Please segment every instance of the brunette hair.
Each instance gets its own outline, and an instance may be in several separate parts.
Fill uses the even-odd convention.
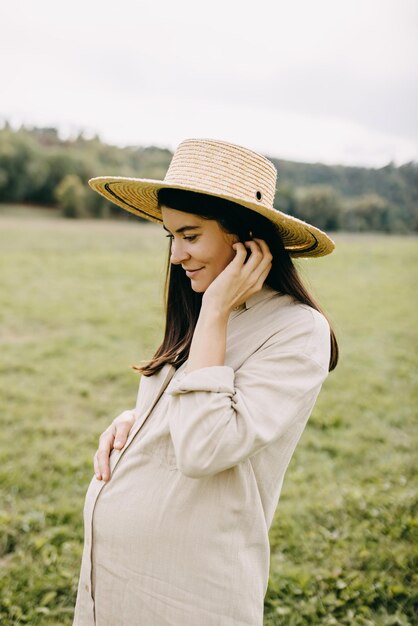
[[[197,215],[205,219],[216,220],[226,232],[237,235],[241,242],[254,238],[260,238],[266,241],[273,256],[272,266],[265,283],[279,293],[291,295],[294,299],[323,313],[320,307],[309,293],[300,278],[289,254],[285,249],[279,232],[272,222],[260,214],[235,203],[218,197],[184,190],[164,188],[158,192],[158,205]],[[201,307],[202,294],[193,291],[190,282],[181,266],[170,263],[170,253],[168,254],[165,287],[165,301],[166,321],[163,341],[151,360],[143,366],[134,367],[144,375],[150,376],[158,372],[165,364],[170,363],[177,368],[187,360],[194,331]],[[329,367],[330,372],[336,367],[338,360],[338,344],[333,330],[330,325],[331,353]]]

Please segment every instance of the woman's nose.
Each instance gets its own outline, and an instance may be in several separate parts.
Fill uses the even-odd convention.
[[[170,257],[170,262],[173,264],[180,264],[184,261],[191,257],[186,251],[180,242],[176,242],[172,239]]]

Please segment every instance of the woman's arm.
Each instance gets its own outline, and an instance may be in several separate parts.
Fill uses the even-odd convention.
[[[246,242],[252,254],[245,263],[245,247],[236,243],[237,256],[210,285],[203,296],[201,312],[195,329],[187,366],[183,372],[173,378],[166,391],[171,397],[168,412],[170,429],[179,469],[188,476],[197,478],[217,473],[235,465],[255,454],[266,446],[282,437],[293,424],[306,421],[312,409],[322,383],[328,374],[329,348],[329,325],[322,315],[304,306],[291,311],[286,327],[280,327],[261,344],[237,371],[225,364],[226,329],[230,310],[260,290],[271,266],[271,255],[264,241]],[[262,324],[263,320],[254,319],[253,324]]]
[[[311,412],[320,388],[328,373],[329,351],[329,326],[324,317],[304,307],[297,312],[298,319],[268,338],[236,371],[227,365],[205,367],[188,373],[180,372],[170,383],[165,392],[171,396],[167,410],[172,438],[179,470],[186,475],[195,478],[212,475],[234,466],[256,454],[268,445],[285,437],[289,429],[303,427]]]

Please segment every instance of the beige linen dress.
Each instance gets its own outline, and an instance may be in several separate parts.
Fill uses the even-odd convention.
[[[269,550],[268,533],[278,501],[285,472],[328,371],[330,352],[329,326],[322,314],[265,286],[229,317],[225,364],[184,373],[185,365],[176,370],[169,364],[153,377],[142,377],[136,407],[137,418],[124,449],[111,454],[112,479],[107,483],[92,478],[86,497],[84,514],[85,540],[73,626],[262,626],[263,604],[269,574]]]

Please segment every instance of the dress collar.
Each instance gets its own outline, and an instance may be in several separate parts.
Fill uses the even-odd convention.
[[[267,285],[263,285],[262,289],[258,292],[251,296],[244,304],[245,308],[248,309],[252,307],[256,304],[260,302],[277,294],[278,292],[274,289]]]
[[[234,317],[239,314],[243,311],[251,308],[258,303],[278,293],[275,289],[272,288],[267,285],[263,285],[262,289],[248,298],[249,299],[231,312],[231,316]]]

